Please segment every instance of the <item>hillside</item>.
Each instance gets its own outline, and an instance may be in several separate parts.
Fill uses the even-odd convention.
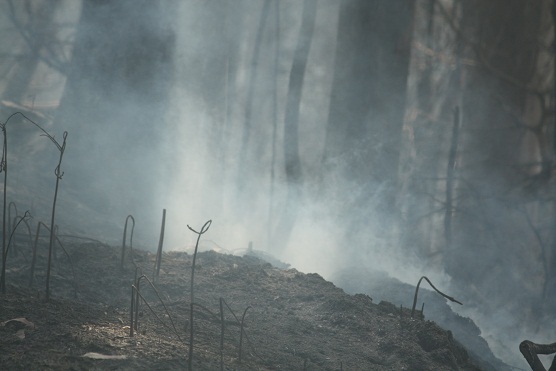
[[[370,297],[362,294],[350,295],[316,274],[304,274],[293,269],[283,270],[253,256],[241,257],[210,252],[198,253],[195,275],[194,344],[193,369],[208,370],[220,369],[221,345],[220,297],[224,299],[224,332],[222,356],[223,369],[230,370],[476,370],[481,369],[452,335],[432,322],[420,318],[410,319],[410,310],[386,302],[374,303]],[[155,284],[167,310],[144,279],[140,291],[149,304],[140,306],[138,330],[130,337],[130,313],[131,291],[135,270],[127,254],[125,268],[120,267],[120,249],[93,242],[79,243],[69,240],[63,242],[68,255],[58,251],[51,278],[52,297],[48,303],[44,299],[46,248],[40,245],[33,286],[29,287],[30,251],[21,248],[17,255],[8,257],[7,295],[0,297],[0,362],[4,369],[113,369],[124,370],[183,369],[187,368],[188,346],[191,327],[189,323],[191,268],[192,256],[180,251],[163,254],[160,275]],[[134,261],[151,280],[155,254],[134,250]],[[240,360],[240,322],[246,308],[242,343]]]

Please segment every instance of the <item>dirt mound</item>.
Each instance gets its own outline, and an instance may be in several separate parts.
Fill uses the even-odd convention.
[[[192,255],[174,252],[163,255],[160,274],[154,283],[163,304],[148,284],[142,283],[141,292],[149,304],[140,307],[138,330],[130,337],[130,317],[131,287],[137,273],[129,260],[121,270],[119,249],[94,243],[79,244],[66,241],[67,256],[61,252],[52,270],[51,280],[52,298],[48,303],[44,299],[46,260],[43,247],[37,262],[33,287],[29,287],[30,261],[28,252],[8,257],[8,293],[0,298],[0,363],[4,369],[130,369],[186,369],[190,330],[194,331],[193,369],[212,370],[222,368],[229,370],[278,370],[479,370],[466,351],[450,334],[432,322],[410,318],[409,311],[385,302],[376,304],[366,295],[349,295],[318,275],[301,273],[293,269],[283,270],[255,257],[240,257],[209,252],[198,254],[195,277],[194,326],[189,323],[190,305],[189,301]],[[144,274],[152,280],[153,254],[135,250],[133,258]],[[222,301],[224,321],[221,321],[220,297]],[[240,336],[244,313],[244,335]]]

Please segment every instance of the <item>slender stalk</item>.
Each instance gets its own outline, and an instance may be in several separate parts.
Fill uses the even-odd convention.
[[[179,340],[182,341],[176,328],[173,320],[169,312],[167,307],[161,297],[160,294],[154,285],[148,278],[147,276],[143,274],[136,280],[135,285],[132,285],[132,296],[131,311],[135,310],[135,317],[131,312],[131,326],[133,329],[134,320],[134,316],[135,318],[135,330],[138,330],[138,309],[139,297],[146,304],[149,309],[162,324],[169,329],[174,331]],[[140,292],[140,283],[141,279],[145,279],[150,286],[153,290],[158,298],[164,309],[166,314],[171,322],[172,328],[163,321],[160,318],[145,299]],[[135,291],[135,304],[133,303],[134,295]],[[131,330],[129,335],[133,336],[133,332]]]
[[[239,354],[238,359],[239,363],[241,363],[242,355],[243,334],[244,332],[244,322],[247,311],[252,307],[250,306],[248,306],[244,311],[243,315],[242,316],[240,328],[240,333],[239,350]]]
[[[39,234],[41,225],[43,227],[50,233],[51,231],[49,227],[41,221],[39,221],[37,226],[37,230],[34,243],[33,250],[33,256],[31,264],[31,273],[30,286],[32,285],[33,281],[34,272],[36,263],[36,254]],[[61,247],[69,262],[71,267],[74,280],[74,290],[77,295],[76,277],[74,266],[70,256],[67,251],[64,247],[56,232],[54,234],[59,246]]]
[[[153,275],[157,278],[158,278],[159,274],[162,256],[163,243],[164,239],[165,224],[166,214],[166,209],[163,209],[163,213],[162,220],[161,229],[158,247],[156,260],[155,263],[155,271]]]
[[[435,287],[432,283],[426,276],[422,276],[419,280],[416,289],[411,313],[411,317],[413,318],[416,305],[417,301],[418,293],[421,282],[424,278],[427,281],[434,290],[444,297],[453,302],[463,305],[462,303],[452,297],[449,296],[443,293]],[[424,304],[422,308],[424,309]]]
[[[60,147],[53,138],[49,136],[53,141],[57,144],[60,151],[59,163],[55,170],[56,182],[53,202],[51,218],[51,222],[49,248],[47,269],[46,286],[46,301],[48,301],[50,297],[50,273],[51,267],[52,253],[54,238],[55,215],[57,196],[58,194],[59,182],[63,175],[60,169],[63,156],[65,150],[66,142],[67,137],[68,133],[64,131],[63,138],[63,143]]]
[[[193,321],[194,317],[193,313],[194,301],[194,282],[195,266],[198,247],[201,236],[203,234],[209,229],[212,222],[212,220],[208,220],[202,227],[200,232],[198,232],[193,229],[188,225],[187,226],[190,230],[198,235],[197,241],[195,247],[192,263],[192,268],[190,288],[190,324],[191,328],[190,333],[190,339],[188,361],[188,370],[191,371],[192,369],[194,330]]]
[[[18,215],[18,211],[15,202],[13,202],[13,201],[9,203],[8,208],[8,230],[11,236],[13,230],[12,227],[12,219],[13,221],[13,225],[15,225],[15,221]],[[15,216],[13,219],[12,216],[12,205],[15,212]],[[15,246],[15,240],[14,243],[14,247],[11,251],[14,252]],[[12,256],[14,256],[14,255],[12,252]]]
[[[34,273],[36,261],[36,257],[38,240],[41,225],[45,225],[43,223],[39,221],[37,224],[37,228],[33,247],[32,260],[31,262],[30,273],[29,287],[33,287]]]
[[[135,220],[133,216],[129,214],[126,218],[125,223],[123,235],[122,249],[121,256],[121,269],[123,270],[124,266],[125,248],[126,239],[127,235],[127,232],[128,222],[130,218],[132,222],[132,225],[130,237],[130,254],[131,260],[134,266],[137,268],[136,264],[133,257],[132,243],[133,235],[135,224]]]
[[[9,249],[10,243],[18,226],[26,217],[30,217],[30,215],[29,211],[26,211],[24,215],[15,225],[13,229],[10,234],[10,235],[6,249],[3,253],[2,267],[2,271],[0,277],[0,285],[2,288],[2,294],[5,294],[6,290],[6,267],[7,257]]]
[[[2,158],[0,164],[0,171],[4,171],[4,178],[3,201],[3,217],[2,240],[2,276],[6,275],[5,274],[5,265],[6,267],[5,257],[7,249],[6,242],[6,215],[7,193],[7,134],[6,127],[9,117],[5,124],[1,125],[1,129],[3,134],[3,145]],[[0,284],[2,294],[5,294],[6,290],[5,283],[3,280]]]
[[[2,252],[3,260],[5,260],[8,247],[6,244],[6,220],[7,186],[7,134],[6,127],[11,118],[19,114],[43,133],[42,136],[45,136],[53,142],[60,152],[60,156],[58,165],[55,170],[55,174],[57,178],[52,211],[50,246],[49,244],[49,254],[46,287],[46,299],[49,300],[49,284],[52,247],[54,239],[54,226],[55,208],[57,196],[59,181],[63,175],[60,169],[62,159],[66,144],[67,132],[63,132],[63,144],[61,145],[57,142],[55,138],[51,135],[39,125],[24,114],[20,112],[15,112],[9,116],[5,123],[0,125],[0,127],[3,133],[3,145],[2,158],[0,164],[0,171],[4,171],[4,183],[3,206],[3,217],[2,240]],[[0,283],[2,293],[5,293],[5,282]],[[5,261],[3,261],[3,271],[5,268]]]
[[[133,337],[134,335],[134,310],[135,292],[136,288],[135,285],[132,285],[131,288],[131,296],[130,315],[130,337]]]

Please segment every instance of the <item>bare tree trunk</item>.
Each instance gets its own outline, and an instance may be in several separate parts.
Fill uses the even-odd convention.
[[[375,226],[380,239],[385,240],[391,237],[397,215],[396,201],[398,182],[398,172],[409,69],[410,47],[413,13],[413,1],[365,0],[343,0],[340,6],[337,45],[332,89],[326,134],[326,144],[323,162],[324,177],[334,180],[322,182],[328,186],[327,199],[334,203],[333,208],[339,212],[341,218],[349,223],[353,229],[369,232],[369,224]]]
[[[275,2],[275,24],[276,30],[275,51],[273,81],[273,89],[272,123],[273,127],[272,132],[272,139],[270,169],[270,173],[269,208],[267,232],[268,244],[270,245],[272,234],[274,202],[274,190],[275,174],[276,152],[277,135],[278,115],[278,94],[277,90],[278,72],[278,65],[280,50],[280,2]]]
[[[288,186],[288,191],[283,213],[278,223],[273,240],[273,247],[280,250],[287,245],[291,232],[296,221],[302,194],[302,177],[301,162],[299,153],[298,136],[299,114],[304,77],[309,51],[311,45],[316,15],[317,0],[304,0],[302,22],[290,74],[285,116],[284,136],[285,173]]]
[[[66,187],[77,190],[76,197],[105,220],[119,218],[132,212],[152,228],[141,233],[156,233],[154,216],[146,211],[153,207],[154,198],[145,198],[144,194],[153,193],[165,164],[155,162],[158,144],[164,134],[168,92],[173,76],[175,34],[170,25],[173,14],[170,6],[165,6],[162,1],[134,1],[126,0],[111,2],[84,0],[80,19],[75,38],[74,50],[63,97],[56,115],[58,123],[72,132],[72,146],[68,149],[66,171],[72,175],[67,181]],[[140,205],[145,211],[143,215],[137,215],[136,209]]]
[[[262,46],[263,36],[269,12],[271,1],[265,0],[261,11],[254,48],[250,69],[250,72],[246,102],[245,120],[243,128],[243,132],[240,150],[238,174],[237,182],[238,198],[242,199],[245,191],[245,187],[247,183],[247,178],[249,174],[248,170],[251,165],[249,156],[250,140],[253,123],[254,100],[257,77],[259,72],[259,63]]]

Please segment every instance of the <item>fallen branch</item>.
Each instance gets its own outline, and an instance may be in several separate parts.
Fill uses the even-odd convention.
[[[548,344],[537,344],[527,340],[521,342],[519,346],[520,351],[524,357],[527,361],[533,371],[546,371],[544,366],[538,357],[538,354],[549,354],[556,353],[556,343]],[[548,371],[556,371],[556,357],[555,357]]]

